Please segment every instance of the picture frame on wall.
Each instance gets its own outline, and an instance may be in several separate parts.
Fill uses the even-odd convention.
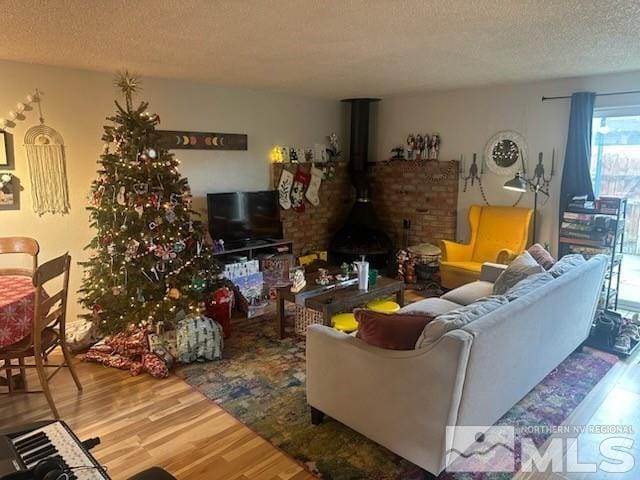
[[[8,151],[7,147],[8,141],[8,136],[6,131],[0,129],[0,166],[5,167],[9,165]]]
[[[0,172],[0,210],[18,210],[20,204],[19,199],[20,187],[19,180],[16,176],[9,172]]]

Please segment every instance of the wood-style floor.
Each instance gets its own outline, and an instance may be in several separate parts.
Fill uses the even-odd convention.
[[[282,480],[291,479],[298,480],[315,478],[292,459],[261,438],[176,376],[157,381],[146,375],[131,377],[128,373],[92,364],[78,363],[78,371],[85,390],[81,394],[77,392],[68,372],[62,371],[52,381],[53,395],[62,417],[83,440],[98,435],[103,443],[93,450],[95,456],[106,467],[114,480],[125,479],[138,471],[153,465],[163,466],[180,480]],[[617,364],[591,392],[564,423],[572,425],[630,425],[634,433],[636,465],[632,471],[625,474],[543,473],[518,473],[514,480],[628,480],[640,478],[640,352],[631,358]],[[16,394],[11,397],[0,394],[0,427],[12,426],[49,418],[50,414],[43,394]],[[601,437],[583,432],[578,438],[581,463],[598,459],[598,444]],[[28,380],[32,388],[38,386],[35,377]]]
[[[51,386],[53,395],[61,416],[82,440],[97,436],[101,438],[102,444],[92,450],[99,462],[108,468],[108,472],[114,480],[125,479],[141,470],[154,465],[162,466],[181,480],[299,480],[315,478],[289,457],[274,447],[176,376],[163,380],[156,380],[145,374],[133,378],[126,372],[87,363],[78,363],[78,373],[83,384],[83,393],[78,393],[68,371],[62,371],[52,379]],[[43,394],[0,395],[0,427],[7,427],[52,418]],[[28,380],[31,389],[39,387],[35,375]],[[55,352],[51,361],[58,361]]]

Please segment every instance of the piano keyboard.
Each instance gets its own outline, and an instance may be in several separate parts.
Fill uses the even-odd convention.
[[[82,445],[74,434],[61,422],[55,422],[10,439],[17,453],[19,458],[26,468],[32,469],[40,461],[47,458],[55,458],[60,459],[65,467],[71,469],[68,476],[68,480],[110,480],[104,471],[91,455]]]

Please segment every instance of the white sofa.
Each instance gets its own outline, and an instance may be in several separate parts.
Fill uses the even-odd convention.
[[[460,425],[476,426],[493,424],[581,344],[587,338],[595,312],[606,268],[606,259],[599,255],[545,284],[456,330],[450,331],[428,347],[407,351],[387,350],[371,346],[357,338],[320,325],[310,326],[307,333],[307,398],[315,424],[326,414],[433,474],[439,474],[445,467],[446,427]],[[444,299],[426,299],[408,306],[405,310],[431,310],[430,305],[447,310]]]

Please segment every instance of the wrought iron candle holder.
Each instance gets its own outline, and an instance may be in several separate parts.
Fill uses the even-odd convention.
[[[532,191],[534,191],[536,187],[548,190],[552,179],[555,174],[555,148],[552,150],[551,167],[548,178],[546,174],[543,158],[543,152],[539,152],[538,161],[534,169],[532,177],[526,177],[526,169],[523,173]]]
[[[470,180],[472,188],[477,180],[479,186],[481,183],[481,177],[484,173],[484,165],[482,164],[478,168],[477,161],[477,154],[473,152],[472,162],[469,168],[468,174],[466,174],[465,169],[464,155],[461,155],[460,166],[460,173],[461,177],[464,181],[464,185],[463,192],[467,191],[468,184]]]

